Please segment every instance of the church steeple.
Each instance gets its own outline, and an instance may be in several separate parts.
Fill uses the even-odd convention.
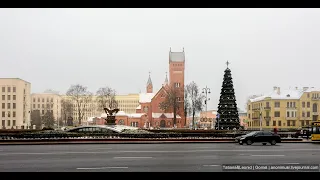
[[[168,85],[169,81],[168,83],[167,71],[166,74],[166,78],[165,76],[164,86],[167,85]]]
[[[153,93],[153,86],[150,74],[152,72],[149,72],[149,77],[147,83],[146,89],[147,93]]]

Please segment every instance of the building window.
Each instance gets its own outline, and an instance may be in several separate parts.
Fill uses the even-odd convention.
[[[293,102],[293,107],[296,108],[296,104],[297,103]]]
[[[270,121],[266,121],[266,126],[269,126],[270,125]]]
[[[8,94],[7,100],[11,100],[11,96],[9,95]]]
[[[10,120],[7,121],[7,126],[10,126]]]
[[[310,102],[307,102],[307,108],[310,108]]]
[[[7,87],[7,92],[11,92],[11,87]]]
[[[287,109],[289,106],[289,102],[287,102]]]
[[[38,104],[38,108],[40,108],[40,104]]]
[[[8,117],[12,116],[11,115],[9,110],[8,113]]]
[[[317,104],[315,102],[313,105],[313,112],[317,112]]]
[[[13,126],[16,126],[16,120],[11,121],[13,122]]]
[[[180,83],[174,83],[174,85],[177,89],[178,88],[180,87]]]
[[[13,100],[16,100],[16,95],[13,95]]]
[[[275,108],[279,108],[280,106],[280,102],[275,102]]]
[[[2,109],[5,109],[5,103],[2,103]]]
[[[11,104],[9,103],[7,103],[7,109],[10,109],[11,108]]]
[[[250,119],[250,114],[248,114],[248,118]]]
[[[42,116],[44,114],[44,110],[42,110]]]
[[[144,106],[144,109],[143,109],[146,114],[148,111],[148,107],[146,106]]]
[[[2,120],[2,127],[5,127],[5,120]]]
[[[16,113],[17,112],[13,111],[13,117],[16,117]]]
[[[2,87],[2,92],[5,92],[5,87]]]
[[[310,94],[308,92],[307,97],[308,98],[310,98]]]
[[[307,113],[307,117],[310,117],[310,112],[308,111]]]
[[[2,111],[2,117],[5,117],[5,111]]]
[[[288,120],[287,122],[287,126],[290,126],[290,121]]]
[[[42,98],[42,102],[44,102],[44,98]]]
[[[33,104],[33,108],[35,108],[35,104]]]
[[[13,103],[13,109],[16,109],[16,103]]]
[[[119,125],[124,125],[124,120],[120,119],[118,122]]]
[[[296,123],[295,125],[296,121],[292,121],[292,126],[296,126]]]
[[[33,98],[33,102],[35,102],[35,98]]]
[[[302,102],[302,107],[305,108],[305,102]]]
[[[276,126],[276,121],[273,121],[273,126]]]
[[[305,112],[302,112],[302,117],[305,117]]]
[[[274,116],[276,117],[280,117],[280,111],[275,111]]]
[[[250,110],[250,105],[248,105],[248,110]]]
[[[290,117],[290,112],[287,112],[287,117]]]
[[[294,111],[291,112],[291,117],[296,117],[294,115]]]
[[[278,126],[281,126],[281,121],[278,121]]]
[[[13,87],[13,92],[16,92],[16,87]]]
[[[5,100],[5,95],[2,95],[2,100]]]
[[[42,108],[44,108],[44,104],[42,104]]]

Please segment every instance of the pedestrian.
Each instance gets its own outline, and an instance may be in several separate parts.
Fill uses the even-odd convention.
[[[278,131],[276,127],[274,129],[274,134],[277,134],[277,130]]]

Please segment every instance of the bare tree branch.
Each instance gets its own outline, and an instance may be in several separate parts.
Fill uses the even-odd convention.
[[[170,112],[169,111],[173,112],[174,117],[173,120],[174,127],[176,127],[176,117],[178,113],[180,106],[183,101],[182,100],[183,97],[181,97],[182,95],[181,89],[179,88],[177,88],[172,86],[168,86],[170,87],[166,88],[166,94],[165,99],[164,101],[160,103],[159,107],[166,112]]]
[[[187,125],[186,120],[187,122],[187,115],[190,113],[188,113],[190,108],[189,95],[186,85],[184,88],[184,111],[185,121],[185,125]]]
[[[75,103],[77,112],[78,114],[78,122],[80,126],[82,121],[82,120],[85,114],[85,113],[89,112],[91,108],[89,104],[92,103],[92,93],[87,90],[87,87],[83,86],[79,84],[75,84],[77,85],[71,85],[71,86],[67,92],[67,96],[70,96],[71,100]]]
[[[200,92],[198,85],[194,82],[190,82],[186,87],[187,93],[189,95],[188,100],[189,103],[190,101],[190,108],[188,110],[189,113],[192,114],[192,123],[194,129],[195,127],[195,121],[194,123],[195,115],[196,113],[202,111],[203,107],[203,103],[204,97]]]
[[[67,122],[67,118],[69,117],[72,117],[73,109],[73,105],[71,100],[67,98],[63,98],[61,101],[61,109],[62,113],[64,116],[64,123],[66,126]]]
[[[111,88],[106,86],[106,87],[99,88],[99,89],[96,93],[97,97],[97,101],[98,109],[102,111],[103,111],[103,109],[107,107],[111,109],[113,109],[118,108],[118,104],[115,98],[116,94],[116,92],[115,90]]]

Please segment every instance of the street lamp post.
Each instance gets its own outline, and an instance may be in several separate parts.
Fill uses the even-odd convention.
[[[262,131],[262,106],[260,106],[260,115],[259,113],[260,117],[260,122],[259,123],[260,131]]]
[[[208,100],[207,94],[208,96],[208,92],[210,95],[210,87],[209,89],[206,85],[206,87],[201,90],[203,90],[202,93],[205,93],[206,96],[204,97],[206,98],[205,101],[205,106],[206,110],[205,114],[205,118],[207,121],[207,101],[210,100],[210,97]],[[212,120],[211,128],[213,128],[213,122]]]
[[[58,108],[58,98],[57,101],[57,119],[58,123],[57,121],[58,130],[59,128],[59,124],[58,111],[59,113]]]

